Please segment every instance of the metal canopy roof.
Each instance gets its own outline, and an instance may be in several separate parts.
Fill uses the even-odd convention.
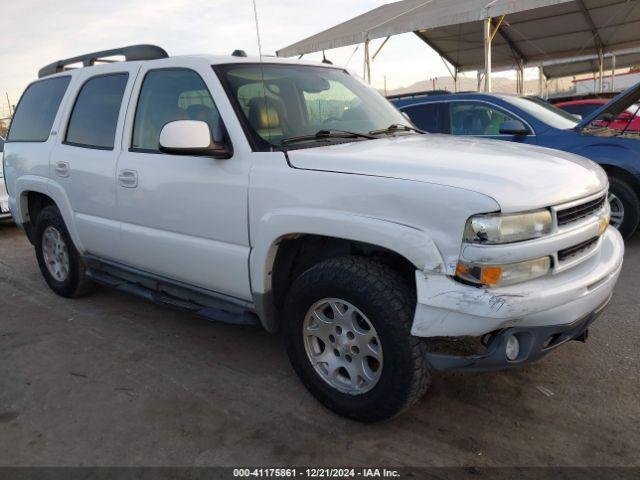
[[[547,78],[556,78],[572,76],[587,73],[597,72],[599,68],[599,60],[598,55],[586,55],[576,57],[569,63],[566,59],[558,60],[549,60],[543,62],[543,69],[544,73]],[[615,67],[616,69],[640,66],[640,47],[604,54],[603,69],[609,71]]]
[[[492,50],[492,66],[497,69],[515,68],[520,61],[526,66],[538,66],[544,61],[561,59],[570,63],[574,57],[588,54],[597,55],[600,49],[606,52],[640,46],[640,0],[405,0],[387,4],[278,51],[278,56],[293,56],[350,45],[403,33],[414,32],[459,71],[484,69],[483,19],[492,18],[495,27],[498,23],[498,17],[506,16],[493,41]],[[581,73],[594,71],[593,66],[587,65]],[[548,68],[548,75],[553,76],[556,69]]]

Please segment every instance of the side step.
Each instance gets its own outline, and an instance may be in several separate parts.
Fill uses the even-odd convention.
[[[188,311],[213,321],[236,325],[259,325],[260,321],[256,314],[250,309],[250,304],[241,301],[231,302],[199,289],[193,289],[186,286],[174,284],[162,279],[126,268],[108,264],[93,258],[85,258],[87,277],[98,283],[117,290],[134,295],[161,305],[167,305],[184,311]]]

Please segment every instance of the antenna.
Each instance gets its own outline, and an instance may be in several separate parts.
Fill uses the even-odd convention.
[[[258,16],[256,1],[257,0],[253,0],[254,14],[255,23],[259,54],[260,70],[264,99],[266,118],[266,123],[267,129],[269,133],[269,138],[271,138],[271,113],[269,109],[267,91],[264,74],[262,50]],[[273,147],[271,149],[273,152]]]
[[[262,61],[262,53],[261,40],[259,26],[258,14],[257,11],[256,0],[253,0],[254,13],[255,23],[257,38],[258,46],[260,61]]]

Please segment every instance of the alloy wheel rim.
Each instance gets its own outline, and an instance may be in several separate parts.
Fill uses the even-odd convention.
[[[329,385],[343,393],[357,395],[370,391],[380,381],[383,365],[382,345],[375,328],[368,318],[354,305],[344,300],[335,298],[326,298],[316,302],[308,310],[303,323],[303,336],[306,355],[317,374]]]
[[[59,230],[52,226],[48,226],[44,231],[42,237],[42,251],[45,264],[49,273],[56,281],[61,282],[65,281],[68,277],[70,269],[70,264],[67,246]]]
[[[619,197],[609,191],[608,200],[610,205],[611,215],[611,219],[610,224],[616,228],[616,230],[620,228],[624,220],[624,206],[622,202]]]

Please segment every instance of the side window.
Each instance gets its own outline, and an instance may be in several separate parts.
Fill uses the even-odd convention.
[[[425,104],[412,106],[402,108],[402,112],[406,113],[415,125],[422,130],[432,133],[445,133],[445,122],[443,118],[444,114],[446,111],[442,104],[436,103],[429,104]]]
[[[146,151],[159,152],[159,137],[163,126],[170,122],[180,120],[199,120],[208,123],[215,140],[221,140],[223,131],[219,113],[209,92],[202,78],[195,71],[184,69],[153,70],[147,73],[143,82],[140,93],[135,118],[132,142],[132,148]]]
[[[516,118],[507,114],[503,111],[486,104],[471,102],[452,102],[450,105],[451,121],[451,133],[455,135],[499,135],[500,126],[505,122],[511,120],[516,120]]]
[[[44,80],[31,84],[24,93],[19,103],[11,124],[7,141],[36,142],[44,142],[48,139],[59,107],[70,81],[70,76],[64,76]]]
[[[104,149],[113,149],[117,125],[123,97],[128,79],[128,73],[99,76],[89,79],[82,87],[76,100],[68,125],[65,143],[77,146]]]

